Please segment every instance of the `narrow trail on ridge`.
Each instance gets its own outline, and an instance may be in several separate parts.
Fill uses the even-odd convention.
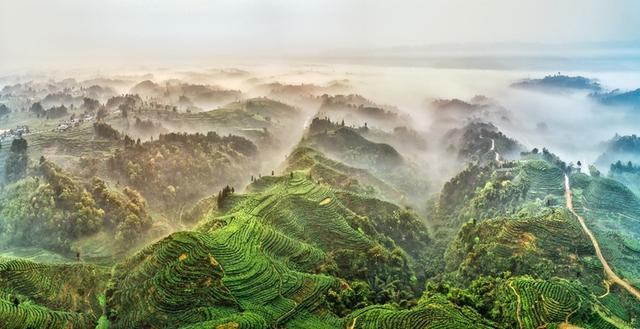
[[[499,164],[501,164],[502,163],[500,154],[499,153],[496,149],[495,146],[495,140],[492,138],[487,138],[483,136],[478,137],[481,139],[490,139],[491,141],[491,146],[489,151],[494,153],[495,155],[495,161]]]
[[[499,153],[495,148],[495,141],[492,137],[491,142],[491,151],[495,152],[495,160],[497,163],[501,163],[501,158]]]

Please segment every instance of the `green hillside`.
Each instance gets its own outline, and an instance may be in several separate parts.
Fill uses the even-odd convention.
[[[327,119],[314,118],[308,130],[308,133],[304,142],[308,145],[331,155],[337,156],[340,160],[349,164],[379,169],[391,169],[402,165],[404,161],[402,157],[394,148],[387,144],[372,142],[361,136],[355,129],[334,123]]]
[[[408,160],[389,144],[372,142],[361,135],[369,129],[368,127],[350,128],[341,123],[333,122],[328,118],[321,119],[316,117],[312,121],[303,139],[299,145],[303,147],[309,147],[321,152],[326,156],[343,163],[349,166],[367,170],[381,180],[407,196],[415,204],[420,204],[423,200],[414,197],[429,190],[428,177],[419,169],[420,167]]]
[[[335,188],[356,193],[386,198],[394,200],[399,200],[404,196],[397,189],[377,178],[366,170],[348,166],[340,162],[328,158],[321,153],[309,147],[299,147],[292,152],[287,159],[285,170],[283,171],[288,172],[295,170],[300,170],[307,171],[310,177],[327,184]]]
[[[569,322],[584,328],[632,327],[640,306],[635,298],[605,280],[602,267],[588,238],[580,227],[576,218],[564,206],[563,171],[558,163],[534,158],[526,160],[495,166],[471,166],[447,184],[435,206],[436,214],[444,226],[436,227],[435,236],[452,231],[443,227],[451,227],[455,222],[468,221],[454,236],[445,253],[446,269],[445,281],[472,293],[478,276],[494,278],[506,275],[520,283],[522,275],[533,278],[541,285],[563,278],[585,293],[576,299],[589,301],[592,306],[583,310],[572,306],[576,313],[571,315],[584,323]],[[572,190],[574,194],[574,208],[594,208],[630,210],[636,202],[632,194],[613,181],[575,173],[572,177]],[[551,321],[550,314],[537,314],[540,310],[521,304],[519,322],[512,322],[514,327],[533,328],[555,321],[560,325],[560,316]],[[617,271],[627,277],[625,269],[630,269],[632,259],[610,253],[607,258]],[[602,234],[600,244],[605,251],[622,247],[609,242]],[[498,323],[508,323],[508,318],[495,318],[495,312],[480,312]],[[538,299],[544,301],[551,297],[545,293],[527,291],[526,294],[539,294]],[[607,205],[607,199],[627,200],[619,205]],[[503,313],[514,320],[514,308]],[[618,227],[614,232],[633,234]],[[590,226],[596,222],[589,221],[590,213],[584,212]],[[582,197],[584,189],[589,192],[589,199]],[[568,296],[571,292],[565,291],[557,296]],[[520,291],[515,287],[503,291]],[[580,312],[584,312],[585,316],[575,316]],[[597,233],[597,225],[591,228]],[[528,316],[525,311],[535,312]],[[581,302],[583,308],[586,302]]]
[[[357,311],[346,317],[343,323],[343,328],[354,329],[358,328],[365,329],[399,329],[422,328],[426,329],[435,328],[459,328],[482,329],[494,328],[495,324],[485,319],[473,309],[467,306],[460,307],[442,298],[434,298],[421,301],[420,304],[409,310],[399,310],[391,306],[371,306]]]
[[[481,277],[474,281],[470,289],[464,290],[444,286],[434,287],[424,295],[418,304],[409,310],[400,310],[390,306],[372,306],[356,311],[343,320],[343,327],[348,328],[522,328],[531,329],[543,327],[556,328],[632,328],[620,319],[609,312],[603,304],[578,284],[563,279],[537,280],[527,276],[510,278],[491,277]],[[487,314],[483,317],[478,311]]]
[[[90,183],[84,183],[46,159],[42,158],[29,175],[7,186],[0,194],[0,213],[3,219],[0,229],[0,247],[39,247],[69,255],[81,252],[73,244],[83,238],[97,234],[105,234],[109,237],[105,243],[111,245],[110,254],[127,249],[151,228],[153,223],[145,201],[136,190],[126,187],[121,192],[111,188],[101,179],[95,176]],[[101,255],[107,258],[112,255]]]
[[[600,242],[604,254],[617,274],[635,285],[640,285],[640,269],[637,265],[640,260],[640,207],[640,199],[621,183],[611,179],[600,177],[593,177],[582,174],[571,175],[572,189],[574,196],[574,203],[577,212],[583,216],[596,237]]]
[[[438,199],[433,203],[435,219],[441,225],[451,227],[455,230],[466,221],[473,220],[480,221],[493,218],[497,216],[506,216],[516,214],[524,209],[530,212],[535,212],[546,207],[564,204],[563,170],[550,162],[538,159],[532,159],[505,163],[498,165],[491,163],[487,165],[470,165],[444,185],[443,189]]]
[[[455,128],[448,131],[445,135],[442,142],[448,146],[448,150],[456,152],[459,159],[473,162],[480,161],[482,162],[493,161],[497,151],[502,157],[517,158],[518,153],[525,148],[515,140],[510,138],[505,135],[493,124],[484,122],[474,121],[460,128]],[[491,149],[493,142],[493,150]]]
[[[108,278],[108,270],[90,265],[76,263],[43,265],[24,260],[0,257],[0,322],[3,328],[11,329],[28,328],[95,328],[103,312],[102,302]]]
[[[521,328],[558,327],[558,328],[575,326],[585,328],[630,328],[604,308],[597,299],[582,287],[574,282],[560,279],[544,280],[536,280],[525,276],[505,281],[499,288],[499,294],[497,300],[504,303],[502,311],[504,317],[503,324],[507,320]]]
[[[308,327],[320,322],[335,328],[340,322],[339,315],[359,304],[395,302],[402,305],[416,299],[420,288],[415,269],[420,267],[420,254],[414,250],[423,249],[428,239],[425,227],[416,219],[406,227],[391,228],[377,221],[394,219],[368,216],[356,207],[348,208],[341,200],[350,198],[350,194],[337,194],[330,188],[307,179],[304,173],[296,172],[291,177],[265,178],[256,182],[250,196],[239,202],[223,216],[203,220],[195,231],[176,233],[145,249],[117,266],[107,294],[108,317],[114,328],[144,327],[152,324],[167,327],[202,328],[221,325],[255,328],[293,323],[298,327]],[[392,205],[393,212],[385,214],[406,220],[413,216]],[[389,234],[405,232],[405,239],[399,245]],[[149,296],[140,302],[140,295]]]
[[[146,204],[135,191],[113,189],[109,182],[96,177],[87,183],[45,160],[2,192],[7,201],[0,210],[11,222],[4,221],[5,254],[34,260],[1,258],[0,317],[12,328],[27,328],[23,324],[51,328],[357,328],[635,328],[640,312],[640,302],[619,286],[607,281],[593,246],[573,214],[565,208],[564,174],[572,169],[548,151],[524,153],[524,159],[518,161],[473,163],[449,181],[421,214],[397,205],[406,197],[402,186],[371,164],[362,169],[338,160],[349,152],[369,152],[370,140],[339,146],[341,138],[326,137],[323,130],[307,136],[285,160],[278,175],[255,177],[242,194],[226,188],[181,212],[179,220],[187,229],[167,235],[146,246],[140,245],[154,230]],[[576,208],[600,240],[605,255],[616,272],[633,283],[636,261],[636,219],[640,203],[634,194],[615,180],[575,173],[569,176]],[[225,143],[224,151],[242,150],[243,140],[213,135],[174,135],[133,146],[118,155],[134,165],[153,155],[160,161],[180,157],[164,151],[172,146],[177,155],[193,148],[204,155],[198,165],[206,164],[205,153],[212,144]],[[9,236],[33,236],[34,232],[48,232],[50,238],[19,246]],[[52,223],[67,223],[63,229],[44,220],[41,203],[50,205]],[[165,172],[141,175],[162,182],[177,178]],[[128,248],[115,253],[108,240],[128,240]],[[82,262],[112,263],[118,260],[111,270]],[[32,226],[5,225],[19,222],[26,213]],[[79,249],[82,263],[65,263]],[[331,147],[336,152],[333,159],[318,149]],[[408,175],[406,163],[399,162],[397,169]],[[316,124],[336,125],[327,120]],[[48,250],[63,250],[61,256]],[[193,176],[194,185],[201,177]]]
[[[116,151],[106,162],[106,172],[112,179],[135,187],[143,193],[149,201],[154,203],[159,208],[174,209],[183,204],[194,202],[228,185],[240,187],[257,169],[254,161],[257,157],[258,150],[254,143],[245,138],[232,135],[220,136],[213,131],[206,134],[188,134],[172,133],[159,135],[158,139],[141,143],[134,143]]]
[[[609,177],[614,179],[622,183],[626,186],[635,194],[640,197],[640,172],[611,172]]]
[[[399,109],[374,103],[359,95],[318,95],[316,85],[286,84],[231,70],[228,83],[267,91],[299,107],[262,97],[243,99],[244,93],[207,84],[190,84],[175,78],[156,84],[148,74],[117,85],[136,94],[121,95],[106,89],[93,99],[85,98],[86,87],[70,80],[3,87],[0,96],[18,99],[27,105],[24,110],[8,112],[0,155],[3,177],[0,186],[0,329],[105,329],[374,328],[621,329],[640,328],[640,269],[640,199],[621,182],[600,176],[592,166],[588,175],[544,148],[528,151],[489,122],[477,121],[508,112],[484,96],[475,96],[471,102],[439,101],[443,107],[471,106],[463,121],[435,122],[430,131],[419,128]],[[63,117],[52,117],[65,100],[75,103]],[[627,173],[638,170],[631,164],[615,164],[611,167]],[[55,107],[51,113],[37,104],[40,98]],[[14,119],[30,123],[34,129],[17,128]],[[234,100],[212,110],[200,107]]]
[[[466,223],[453,239],[444,257],[446,271],[438,274],[429,271],[429,267],[438,266],[424,226],[392,204],[308,179],[309,171],[297,171],[289,175],[260,178],[249,186],[247,195],[229,197],[226,214],[212,206],[194,231],[176,233],[149,247],[116,266],[107,296],[108,319],[115,328],[158,325],[163,327],[206,328],[259,328],[277,326],[292,328],[482,328],[537,327],[631,328],[640,307],[637,301],[622,291],[603,282],[602,272],[591,245],[572,215],[564,209],[555,182],[562,186],[562,173],[551,163],[538,160],[517,163],[501,168],[482,167],[479,171],[493,171],[486,182],[506,181],[527,186],[511,203],[512,215]],[[473,210],[480,200],[487,200],[485,187],[475,189],[476,195],[456,207]],[[485,203],[486,216],[500,204]],[[426,275],[437,278],[422,290]],[[511,194],[521,190],[506,189],[504,193]],[[139,295],[150,296],[140,301]]]

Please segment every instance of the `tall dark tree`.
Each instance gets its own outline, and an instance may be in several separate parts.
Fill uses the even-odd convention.
[[[98,121],[100,121],[106,117],[108,113],[105,107],[100,107],[98,111],[97,110],[96,119]]]
[[[0,117],[1,117],[10,113],[12,111],[4,104],[0,104]]]
[[[38,117],[43,114],[44,114],[45,110],[39,101],[35,103],[33,103],[29,109],[29,112],[36,114]]]
[[[7,181],[15,181],[21,178],[25,175],[27,168],[28,161],[27,150],[27,141],[22,138],[18,138],[13,140],[10,149],[9,154],[6,160],[5,167],[5,177]]]
[[[100,106],[100,102],[96,100],[91,98],[86,97],[84,98],[83,99],[83,103],[82,107],[87,111],[92,112],[96,111]]]
[[[234,189],[228,185],[218,192],[216,199],[218,208],[220,208],[223,206],[224,202],[234,191]]]
[[[100,137],[118,140],[120,139],[120,133],[116,130],[110,125],[106,123],[102,122],[97,122],[93,124],[95,134]]]

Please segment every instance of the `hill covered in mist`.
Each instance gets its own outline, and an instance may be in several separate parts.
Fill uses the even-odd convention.
[[[639,170],[635,160],[635,134],[613,137],[612,129],[628,129],[607,104],[594,102],[588,93],[530,93],[510,86],[510,79],[502,79],[501,93],[470,89],[459,94],[428,95],[418,91],[427,84],[397,82],[414,76],[382,76],[372,67],[371,71],[343,74],[298,70],[286,71],[212,70],[80,76],[70,79],[32,79],[3,87],[0,97],[3,108],[0,159],[0,323],[6,328],[411,328],[636,328],[640,311],[640,224]],[[527,85],[600,91],[601,85],[587,78],[563,80],[555,76],[527,81]],[[45,105],[57,100],[68,111],[60,117],[43,115]],[[574,127],[590,128],[598,121],[602,129],[592,136]],[[566,106],[565,113],[542,105],[554,103]],[[602,117],[591,117],[591,109],[600,111]]]

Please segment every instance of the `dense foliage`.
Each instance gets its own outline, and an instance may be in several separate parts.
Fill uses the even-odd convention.
[[[416,198],[421,192],[428,189],[428,182],[418,166],[404,158],[395,148],[388,144],[373,142],[362,136],[362,131],[368,130],[366,126],[357,129],[345,126],[341,123],[333,122],[328,118],[319,118],[315,117],[312,121],[301,145],[315,149],[350,166],[367,170],[399,192],[404,193],[405,197],[413,202],[418,204],[423,201]]]
[[[262,178],[272,182],[262,186],[248,198],[241,201],[224,216],[211,218],[200,225],[196,232],[178,233],[144,250],[117,269],[113,288],[108,294],[109,316],[115,328],[141,326],[151,323],[170,326],[191,324],[201,326],[236,322],[251,321],[258,327],[299,321],[307,326],[320,320],[315,311],[332,311],[326,326],[335,327],[339,321],[337,316],[346,314],[354,308],[376,303],[393,303],[407,307],[413,304],[420,290],[416,269],[420,268],[416,261],[428,238],[425,227],[413,215],[386,203],[375,204],[375,200],[359,200],[349,193],[336,196],[331,190],[305,178],[299,171],[290,178],[277,179]],[[173,295],[168,299],[147,299],[142,305],[135,297],[138,290]],[[174,294],[185,288],[202,294],[195,305],[187,295]],[[202,279],[191,281],[189,272]],[[128,269],[133,267],[139,269],[132,273]],[[206,304],[213,309],[205,312]],[[368,207],[371,203],[376,211]]]
[[[640,303],[621,282],[608,273],[597,251],[601,250],[609,265],[628,284],[639,286],[640,198],[624,185],[637,177],[638,167],[623,161],[614,163],[607,178],[591,167],[587,176],[545,148],[528,151],[489,122],[482,122],[484,112],[501,116],[504,110],[484,96],[476,96],[469,103],[456,99],[435,101],[441,112],[469,111],[452,131],[449,121],[441,127],[445,139],[429,140],[409,127],[395,108],[376,104],[359,95],[302,97],[298,108],[265,98],[241,99],[240,92],[170,80],[159,83],[144,79],[123,96],[101,86],[53,90],[48,86],[22,106],[27,107],[37,98],[47,107],[66,105],[74,115],[85,110],[72,129],[8,130],[16,138],[0,155],[6,157],[5,175],[9,182],[0,191],[0,328],[41,328],[112,329],[125,328],[234,329],[245,328],[496,328],[623,329],[638,327]],[[452,166],[463,169],[432,196],[426,183],[437,170],[426,170],[420,153],[433,146],[451,151]],[[47,112],[40,103],[34,103],[30,112],[14,114],[52,128],[63,120],[40,120]],[[314,86],[271,85],[273,92],[283,97],[293,90],[321,90]],[[197,106],[226,99],[236,101],[209,111]],[[295,145],[277,142],[299,135],[304,137]],[[27,154],[45,154],[38,163],[29,163]],[[122,91],[135,83],[110,81]],[[319,113],[306,112],[307,104],[319,105]],[[619,139],[633,145],[636,136]],[[587,225],[601,244],[593,243]]]
[[[25,175],[27,169],[28,163],[28,157],[27,150],[28,144],[26,140],[22,138],[17,138],[12,141],[8,156],[7,155],[5,166],[5,180],[8,182],[16,181]]]
[[[52,119],[64,117],[68,115],[68,110],[66,106],[62,105],[58,106],[55,106],[48,109],[44,112],[45,117],[48,119]]]
[[[140,234],[149,228],[151,220],[145,208],[146,204],[135,191],[125,188],[125,197],[108,189],[102,180],[95,178],[92,190],[88,190],[84,185],[49,161],[43,159],[36,168],[36,173],[8,186],[3,192],[0,213],[3,219],[0,228],[1,240],[11,245],[39,246],[65,252],[70,252],[72,241],[97,232],[103,228],[110,229],[117,240],[125,247],[136,240]]]
[[[251,141],[239,136],[220,136],[213,132],[206,134],[186,134],[172,133],[159,136],[157,140],[141,143],[125,142],[125,147],[116,151],[107,163],[108,168],[117,179],[123,180],[140,191],[151,202],[173,208],[188,202],[193,202],[228,185],[239,185],[247,180],[254,170],[250,160],[257,156],[257,148]]]
[[[0,104],[0,117],[2,117],[11,113],[11,109],[4,104]]]
[[[0,257],[0,321],[3,329],[42,328],[95,328],[102,313],[103,306],[100,300],[104,300],[103,294],[108,278],[107,272],[103,269],[92,265],[82,264],[40,264],[24,260]]]
[[[558,74],[554,75],[548,75],[541,79],[528,79],[514,83],[512,86],[518,88],[541,89],[553,90],[554,89],[565,89],[586,90],[598,92],[602,89],[600,83],[594,80],[581,76],[570,76]]]
[[[611,164],[610,168],[610,172],[613,174],[621,174],[628,173],[635,174],[640,173],[640,167],[635,165],[630,161],[625,164],[624,164],[619,160],[615,163]]]
[[[506,136],[493,124],[474,121],[461,128],[456,128],[447,132],[443,139],[443,143],[447,143],[448,148],[453,151],[457,151],[459,159],[474,162],[481,162],[494,161],[495,157],[495,152],[497,152],[503,157],[510,156],[521,151],[523,147],[516,141]],[[491,149],[493,143],[493,151]]]
[[[620,169],[624,169],[616,163],[619,161],[623,164],[627,164],[629,161],[634,162],[638,162],[640,159],[640,137],[634,134],[621,136],[616,134],[612,139],[604,143],[603,144],[604,148],[603,152],[596,161],[597,164],[603,167],[608,166],[611,164],[615,164]]]
[[[93,127],[96,135],[103,138],[118,140],[121,138],[120,133],[110,125],[106,123],[102,122],[97,122],[93,124]]]

